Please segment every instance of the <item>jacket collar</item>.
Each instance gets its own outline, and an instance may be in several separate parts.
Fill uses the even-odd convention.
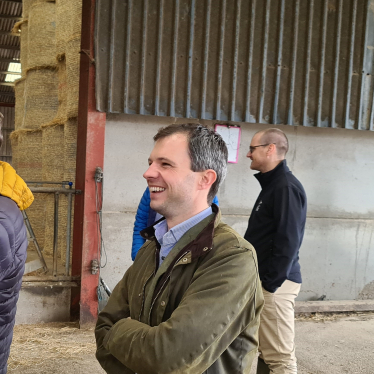
[[[204,254],[208,253],[212,248],[213,244],[213,240],[214,230],[217,227],[221,220],[221,213],[219,208],[216,204],[212,204],[213,218],[209,222],[196,237],[188,246],[191,253],[192,258],[191,259],[192,261],[197,258]],[[141,236],[146,239],[151,240],[155,239],[158,247],[159,245],[155,236],[155,231],[154,226],[158,223],[166,219],[163,217],[151,226],[141,231],[140,232]],[[204,222],[205,220],[201,221]]]
[[[287,165],[286,160],[282,160],[275,168],[265,173],[261,173],[261,172],[254,175],[255,177],[259,182],[262,188],[263,189],[269,185],[272,181],[281,175],[283,175],[289,172],[291,172],[290,171]]]
[[[13,200],[18,206],[22,210],[28,208],[34,200],[34,196],[23,180],[16,172],[14,168],[9,164],[5,162],[0,162],[0,195],[7,197]]]

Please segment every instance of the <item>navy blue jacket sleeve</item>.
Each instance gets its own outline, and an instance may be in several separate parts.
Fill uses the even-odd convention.
[[[133,234],[133,238],[131,254],[132,260],[134,261],[137,253],[146,240],[140,235],[140,231],[147,227],[148,220],[150,207],[150,193],[148,187],[147,187],[141,199],[138,207],[134,224]]]
[[[274,197],[274,218],[276,227],[276,231],[273,240],[272,251],[272,255],[267,274],[262,278],[262,285],[267,291],[272,293],[276,291],[289,276],[294,260],[298,258],[299,250],[303,237],[306,213],[306,198],[302,193],[292,186],[288,186],[276,190]]]

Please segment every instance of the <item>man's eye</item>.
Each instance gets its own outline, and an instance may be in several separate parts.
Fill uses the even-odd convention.
[[[162,166],[172,166],[168,163],[164,163],[166,162],[162,163]]]

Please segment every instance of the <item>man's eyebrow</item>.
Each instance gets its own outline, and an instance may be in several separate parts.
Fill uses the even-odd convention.
[[[169,159],[164,157],[160,157],[156,159],[157,161],[161,162],[165,162],[169,163],[173,165],[175,165],[175,163]],[[148,163],[150,163],[154,161],[153,159],[149,158],[148,159]]]
[[[164,157],[161,157],[156,160],[161,161],[163,161],[174,165],[175,163],[169,159]]]

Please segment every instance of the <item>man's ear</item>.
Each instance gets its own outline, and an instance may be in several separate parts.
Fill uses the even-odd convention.
[[[274,144],[270,144],[267,152],[267,156],[268,154],[269,156],[277,153],[276,145]]]
[[[201,177],[199,182],[199,186],[201,190],[208,189],[210,189],[211,185],[216,181],[217,177],[217,175],[215,171],[211,169],[209,169],[202,172],[201,173]]]

